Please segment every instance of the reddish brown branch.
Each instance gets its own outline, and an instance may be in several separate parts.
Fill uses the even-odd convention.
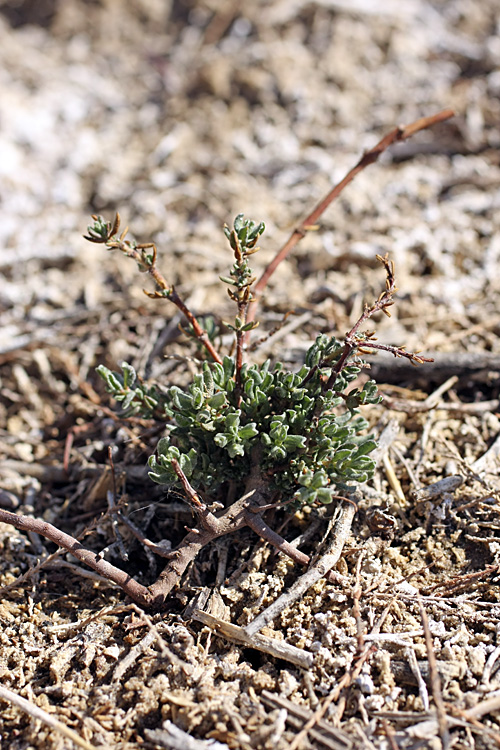
[[[141,270],[148,273],[154,281],[158,291],[153,292],[143,291],[146,295],[152,298],[164,298],[170,300],[183,314],[190,324],[196,337],[207,351],[214,361],[221,364],[222,359],[215,349],[206,332],[201,326],[196,318],[179,296],[173,285],[169,285],[164,277],[156,266],[157,249],[154,243],[148,243],[136,244],[125,239],[128,229],[123,232],[119,238],[116,237],[120,224],[120,217],[117,212],[113,226],[109,225],[108,236],[100,239],[90,236],[86,238],[93,242],[104,243],[108,249],[117,249],[137,262]],[[147,255],[146,250],[151,250],[151,256]]]
[[[189,504],[192,510],[197,516],[201,525],[205,532],[211,533],[215,534],[214,539],[218,535],[219,527],[219,520],[214,514],[209,511],[205,503],[201,499],[189,482],[176,459],[172,459],[171,463],[174,470],[182,484]],[[201,532],[193,530],[196,535]]]
[[[409,360],[411,364],[415,366],[419,364],[435,362],[433,358],[426,357],[417,352],[409,352],[403,347],[397,347],[389,345],[378,344],[371,341],[362,342],[360,347],[359,345],[356,350],[362,354],[374,354],[374,352],[368,350],[375,349],[385,351],[392,354],[397,358],[405,358]],[[366,346],[366,351],[364,350]]]
[[[241,380],[246,334],[240,327],[236,331],[235,377],[236,387],[236,394],[238,405],[240,406],[242,382]],[[244,327],[247,321],[247,315],[251,297],[249,288],[247,286],[238,299],[238,317]]]
[[[305,566],[309,565],[311,558],[306,554],[299,550],[270,528],[260,514],[248,510],[245,513],[246,524],[259,536],[295,562]],[[337,585],[339,581],[339,575],[333,571],[329,571],[325,576],[326,580]]]
[[[196,557],[202,548],[222,534],[218,534],[214,531],[205,530],[201,531],[194,529],[183,539],[178,549],[173,552],[169,561],[157,580],[150,586],[148,591],[150,599],[149,605],[157,609],[161,609],[170,593],[179,583],[183,574],[188,566]],[[242,524],[227,530],[225,533],[241,528]]]
[[[22,531],[35,532],[48,539],[69,552],[105,578],[112,581],[118,585],[135,601],[143,606],[148,606],[150,602],[150,596],[147,588],[138,583],[126,573],[103,559],[96,553],[86,549],[80,542],[73,537],[61,531],[52,525],[42,520],[26,516],[22,516],[0,509],[0,522],[9,524]]]
[[[417,132],[426,129],[451,118],[454,114],[453,110],[447,109],[429,117],[421,118],[406,126],[398,126],[385,136],[371,149],[363,154],[358,162],[339,183],[334,186],[331,190],[296,228],[272,261],[267,266],[253,289],[253,300],[250,304],[247,318],[249,322],[254,320],[257,304],[270,278],[278,266],[290,253],[296,245],[314,225],[331,203],[341,194],[344,189],[356,176],[368,166],[376,161],[383,152],[394,143],[406,140]]]
[[[171,287],[171,291],[168,299],[175,304],[184,315],[191,325],[195,334],[196,338],[203,346],[215,362],[222,364],[222,359],[215,349],[206,332],[201,326],[198,321],[176,292],[174,287]]]
[[[359,330],[362,324],[367,322],[374,314],[381,311],[390,317],[388,308],[394,304],[393,297],[396,290],[394,263],[386,256],[376,255],[377,259],[383,264],[386,272],[386,288],[372,305],[365,304],[363,312],[345,337],[342,353],[336,362],[331,368],[331,373],[328,379],[323,382],[322,388],[323,392],[333,390],[337,377],[345,367],[349,359],[354,352],[361,354],[373,354],[373,349],[383,350],[391,353],[397,358],[407,358],[414,366],[434,360],[418,353],[408,352],[404,346],[398,347],[375,343],[374,331],[361,334]],[[327,366],[328,358],[325,358],[309,370],[302,382],[302,386],[308,382],[316,373],[320,369]],[[346,395],[338,393],[342,398],[346,399]]]
[[[195,513],[201,513],[206,510],[206,506],[200,498],[189,482],[185,474],[182,470],[179,463],[176,459],[172,459],[171,464],[174,470],[182,484],[190,505]]]
[[[363,312],[349,332],[346,334],[343,351],[338,361],[333,368],[330,376],[324,387],[325,391],[333,389],[337,375],[342,371],[345,366],[348,359],[356,349],[362,349],[362,345],[370,346],[370,339],[373,334],[365,334],[366,338],[361,340],[357,337],[358,332],[361,325],[370,319],[377,312],[382,311],[390,317],[390,314],[387,308],[393,304],[393,295],[397,289],[395,283],[394,263],[390,261],[387,254],[384,256],[377,255],[376,257],[384,266],[386,273],[386,288],[379,296],[377,300],[370,306],[366,304],[364,308]]]
[[[144,607],[162,608],[171,591],[179,582],[188,565],[194,560],[202,548],[220,536],[237,531],[245,526],[249,526],[260,536],[299,564],[307,565],[310,561],[310,557],[299,551],[270,529],[259,514],[259,508],[265,506],[265,498],[259,490],[262,481],[259,477],[254,488],[233,504],[218,517],[210,513],[193,489],[189,486],[196,499],[192,498],[190,503],[193,508],[198,504],[196,511],[200,521],[200,528],[193,529],[186,535],[177,549],[168,553],[169,561],[155,583],[148,588],[140,584],[123,571],[101,558],[98,554],[87,549],[76,539],[43,520],[14,514],[0,509],[0,522],[10,524],[22,531],[29,531],[37,533],[69,552],[103,577],[119,585],[132,600]],[[327,576],[334,583],[338,582],[333,572]],[[255,475],[247,486],[255,482]],[[157,552],[154,544],[151,551]],[[161,551],[162,556],[166,556],[164,551]],[[257,469],[254,474],[259,475]]]

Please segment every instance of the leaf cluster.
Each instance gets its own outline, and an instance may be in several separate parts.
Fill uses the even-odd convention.
[[[96,371],[104,381],[107,390],[121,406],[121,415],[127,417],[139,415],[145,418],[168,418],[168,412],[165,395],[155,384],[149,385],[142,383],[138,378],[134,367],[124,361],[121,365],[122,373],[117,373],[102,365],[96,366]]]
[[[342,353],[343,347],[336,339],[321,335],[308,351],[305,363],[297,373],[288,371],[280,364],[242,365],[240,394],[236,395],[234,358],[225,356],[222,364],[205,362],[187,390],[172,385],[162,397],[161,406],[169,421],[155,453],[149,460],[150,476],[156,483],[172,485],[179,481],[171,463],[175,458],[186,476],[194,486],[216,494],[231,480],[243,481],[250,471],[253,449],[258,445],[262,469],[268,476],[270,486],[295,507],[303,504],[330,503],[340,489],[353,483],[366,481],[373,474],[375,463],[369,454],[377,447],[373,437],[365,434],[368,422],[359,414],[359,406],[379,402],[374,381],[367,382],[362,389],[344,393],[349,384],[359,374],[360,368],[354,365],[346,366],[336,378],[334,389],[324,390],[325,379]],[[146,393],[143,388],[123,388],[131,368],[124,362],[121,376],[101,366],[98,373],[105,379],[108,390],[128,408],[144,414],[159,406],[157,395]]]

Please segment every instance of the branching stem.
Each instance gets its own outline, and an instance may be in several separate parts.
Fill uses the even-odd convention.
[[[86,549],[80,542],[73,537],[61,531],[51,524],[40,519],[19,515],[0,509],[0,522],[9,524],[20,530],[38,533],[68,551],[78,559],[107,579],[112,581],[120,586],[134,601],[143,606],[148,606],[150,599],[147,588],[138,583],[126,573],[103,559],[96,553]]]
[[[241,389],[242,385],[241,380],[241,372],[244,360],[244,354],[246,335],[244,331],[240,328],[235,332],[236,336],[235,370],[236,395],[237,401],[239,406]],[[241,299],[238,299],[238,317],[244,326],[246,322],[250,295],[248,287],[247,287]]]
[[[171,287],[171,292],[168,298],[182,312],[192,327],[196,338],[202,345],[214,361],[222,365],[222,358],[215,349],[206,332],[192,313],[179,296],[174,287]]]
[[[261,493],[262,482],[258,468],[251,474],[251,479],[247,485],[249,491],[217,517],[208,511],[188,482],[176,461],[180,480],[183,476],[190,490],[190,505],[196,512],[200,520],[200,528],[193,529],[186,535],[177,549],[168,553],[169,561],[155,583],[148,588],[140,584],[123,571],[102,558],[99,554],[86,549],[78,540],[40,519],[15,514],[0,509],[0,522],[12,525],[20,530],[38,533],[69,552],[105,578],[119,585],[130,598],[138,604],[146,608],[161,609],[170,593],[179,582],[188,565],[194,560],[203,547],[217,538],[248,526],[262,538],[299,564],[306,565],[310,562],[309,556],[299,551],[270,528],[265,522],[259,512],[259,508],[266,505],[266,497]],[[328,572],[326,577],[333,583],[337,582],[334,573]],[[196,498],[191,497],[191,492]]]
[[[146,243],[138,244],[125,239],[128,229],[123,232],[118,239],[117,235],[120,224],[120,217],[117,213],[114,224],[109,226],[108,236],[100,239],[92,236],[87,236],[87,240],[105,244],[108,249],[117,249],[137,262],[141,270],[147,272],[153,280],[157,288],[155,292],[143,291],[146,295],[152,298],[165,298],[171,301],[183,314],[191,325],[196,338],[206,350],[214,361],[221,364],[223,360],[215,349],[206,332],[178,294],[173,285],[169,285],[163,275],[156,267],[157,249],[154,243]],[[94,216],[94,220],[98,220],[98,217]],[[150,254],[145,251],[151,250]]]

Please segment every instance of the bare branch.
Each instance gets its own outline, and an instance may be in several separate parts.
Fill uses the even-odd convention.
[[[308,230],[314,227],[321,216],[328,207],[342,192],[347,185],[362,171],[369,165],[374,163],[384,151],[394,143],[404,141],[418,132],[445,121],[454,116],[453,110],[447,109],[432,116],[422,118],[406,126],[398,126],[385,136],[371,149],[363,154],[358,162],[339,183],[334,186],[331,190],[297,227],[275,257],[267,266],[252,290],[253,300],[250,304],[247,316],[247,321],[254,321],[257,305],[270,278],[278,266],[290,253],[299,241],[304,237]]]
[[[75,538],[61,531],[47,522],[31,517],[19,515],[0,509],[0,522],[9,524],[22,531],[35,532],[48,539],[69,552],[105,578],[110,580],[117,584],[135,601],[143,606],[148,606],[150,598],[148,591],[145,587],[138,583],[126,573],[99,557],[98,553],[88,550]]]
[[[250,510],[245,513],[247,525],[265,541],[269,543],[292,560],[302,565],[307,566],[311,562],[311,558],[306,554],[302,552],[270,528],[259,513],[255,513]],[[339,575],[330,570],[325,577],[331,583],[338,584],[339,580]]]
[[[332,569],[339,559],[350,531],[355,512],[355,505],[347,502],[341,506],[339,517],[334,527],[332,544],[324,555],[284,593],[255,619],[244,628],[246,634],[251,637],[257,633],[277,616],[284,609],[300,599],[305,592]]]
[[[113,225],[109,222],[103,230],[105,234],[98,234],[89,227],[89,235],[85,236],[88,241],[100,244],[105,244],[108,249],[118,249],[126,256],[136,261],[140,270],[149,274],[154,281],[157,288],[155,292],[143,291],[146,295],[152,298],[161,298],[170,300],[184,315],[192,327],[196,338],[204,347],[215,362],[222,363],[222,359],[215,349],[206,332],[193,314],[177,293],[173,285],[169,285],[156,266],[157,254],[157,249],[154,243],[146,243],[138,244],[125,238],[128,231],[128,227],[117,237],[120,224],[120,216],[117,212]],[[97,222],[104,222],[97,216],[93,215],[92,218]]]

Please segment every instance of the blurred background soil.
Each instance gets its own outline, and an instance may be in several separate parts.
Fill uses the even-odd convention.
[[[498,502],[500,315],[500,157],[500,33],[498,0],[283,0],[227,1],[13,0],[0,3],[0,505],[46,519],[74,535],[94,524],[84,543],[97,551],[112,542],[113,524],[105,514],[110,487],[109,446],[117,468],[119,493],[134,521],[152,538],[178,542],[191,518],[178,498],[150,485],[143,467],[162,430],[159,424],[118,421],[94,369],[100,362],[114,368],[125,358],[146,378],[181,383],[186,344],[175,309],[142,295],[148,282],[129,261],[82,240],[92,213],[112,219],[117,209],[137,240],[157,242],[161,268],[195,312],[229,319],[234,312],[217,279],[232,263],[221,228],[241,212],[267,226],[255,264],[262,269],[305,215],[370,147],[395,126],[452,106],[457,117],[392,149],[357,178],[274,275],[262,306],[261,331],[270,330],[293,310],[278,338],[254,354],[259,361],[271,355],[298,367],[310,340],[320,331],[342,336],[385,283],[374,255],[388,252],[395,261],[399,292],[392,318],[377,321],[379,341],[432,352],[436,363],[411,371],[381,360],[372,367],[386,401],[369,414],[378,434],[390,423],[394,440],[364,496],[345,558],[339,566],[345,585],[319,584],[291,612],[285,611],[268,634],[317,655],[308,671],[217,636],[190,618],[189,605],[206,590],[219,602],[218,617],[244,626],[302,572],[247,532],[206,549],[163,614],[145,622],[116,588],[77,567],[45,540],[1,526],[0,682],[58,718],[97,748],[175,747],[172,725],[192,736],[195,748],[284,748],[355,662],[366,635],[378,646],[357,681],[336,700],[300,747],[438,747],[436,724],[421,725],[430,716],[425,684],[428,658],[416,594],[420,590],[429,618],[447,712],[458,717],[450,730],[455,747],[498,747],[499,706],[477,707],[498,693],[500,532]],[[18,750],[71,747],[71,741],[3,702],[0,726],[1,745]],[[148,585],[162,567],[123,531],[131,550],[128,563],[112,548],[109,558]],[[317,523],[304,549],[316,551],[328,523],[305,515],[277,514],[273,525],[290,539]],[[450,475],[461,477],[454,491],[426,493],[424,488]],[[42,567],[19,583],[16,579],[42,560]],[[382,636],[371,632],[383,612]]]

